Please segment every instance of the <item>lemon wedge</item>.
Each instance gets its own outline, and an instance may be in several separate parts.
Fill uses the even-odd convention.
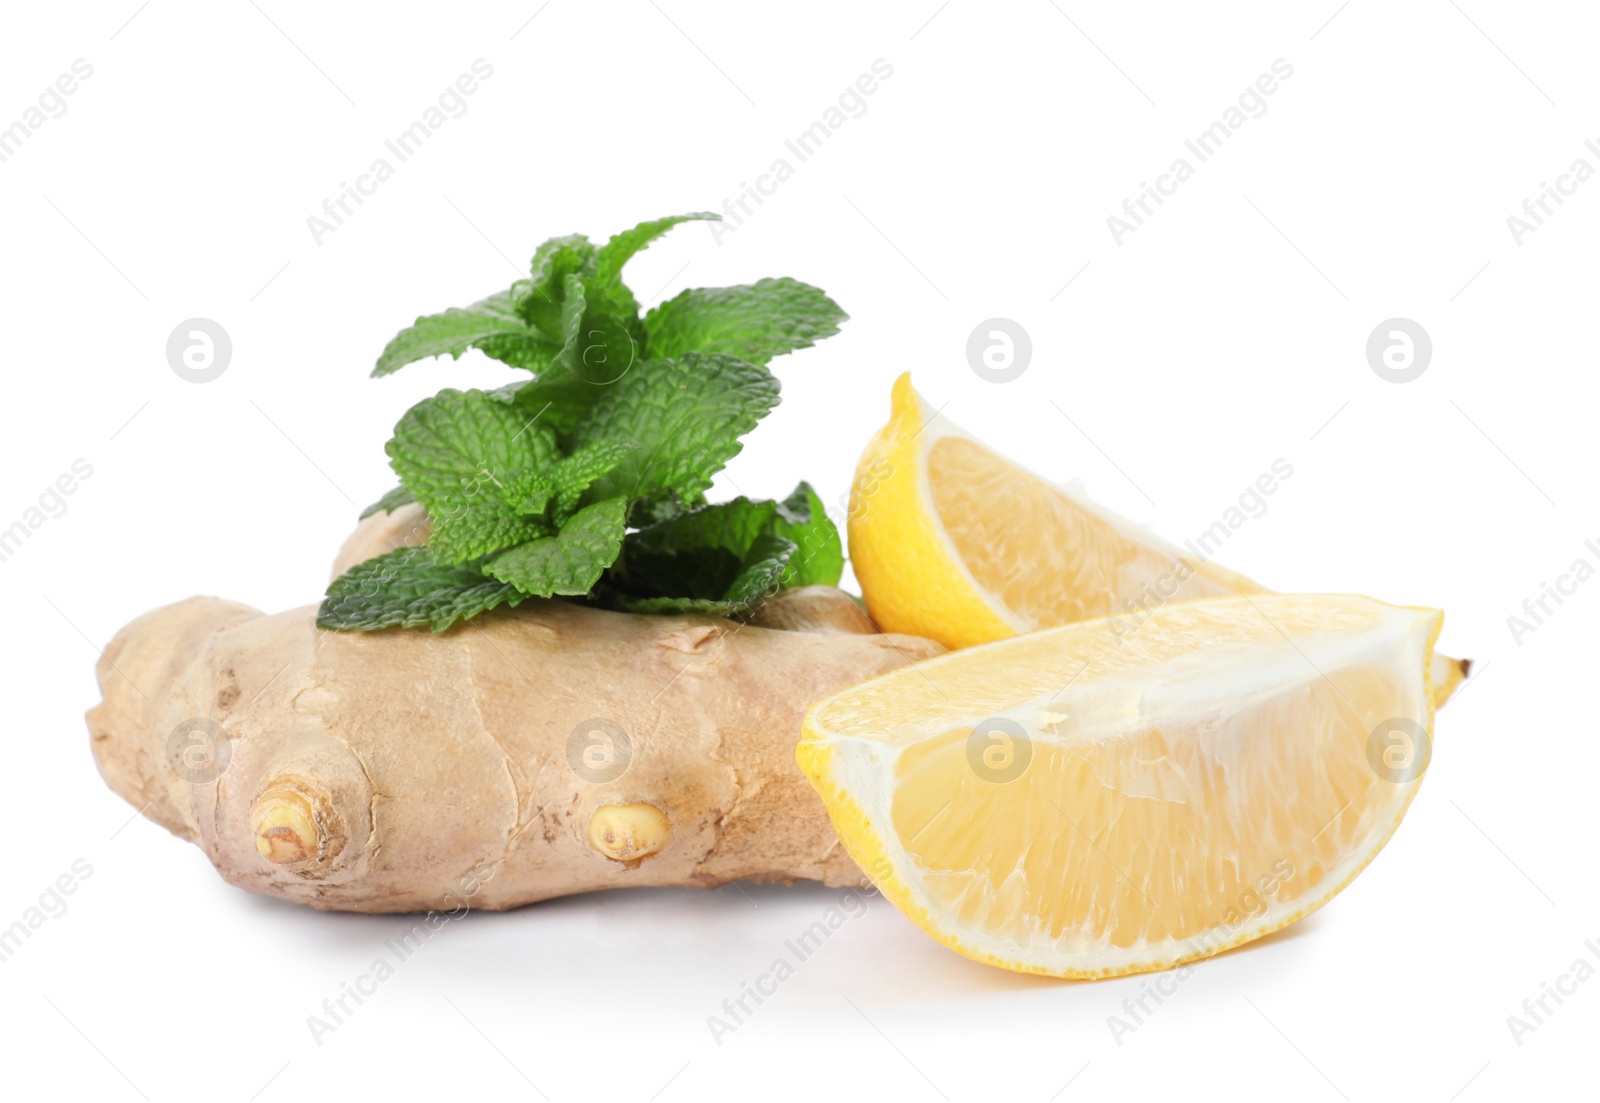
[[[1085,979],[1172,967],[1259,938],[1321,907],[1356,876],[1392,836],[1417,789],[1430,755],[1433,717],[1430,659],[1443,614],[1350,596],[1260,594],[1167,605],[1153,611],[1132,634],[1113,631],[1108,620],[1083,621],[946,654],[851,688],[811,707],[796,754],[849,853],[903,913],[939,942],[977,960],[1023,972]]]
[[[1202,560],[1067,488],[1054,485],[1004,458],[928,406],[914,390],[907,372],[893,384],[890,419],[866,447],[854,477],[848,527],[850,559],[871,616],[883,631],[917,634],[956,649],[1081,620],[1116,615],[1136,623],[1150,607],[1212,597],[1269,592],[1264,587],[1211,561]],[[1439,654],[1432,676],[1440,705],[1465,677],[1467,664]]]

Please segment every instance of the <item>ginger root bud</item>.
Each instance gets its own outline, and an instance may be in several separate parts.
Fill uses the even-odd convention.
[[[331,812],[322,801],[304,791],[302,786],[284,780],[267,789],[257,800],[251,811],[251,825],[257,851],[272,864],[284,867],[295,867],[325,863],[337,854],[343,842]]]
[[[671,826],[665,814],[648,803],[637,802],[626,804],[608,804],[597,808],[591,817],[589,827],[589,841],[596,851],[608,858],[620,862],[637,862],[654,855],[665,847],[671,836]]]

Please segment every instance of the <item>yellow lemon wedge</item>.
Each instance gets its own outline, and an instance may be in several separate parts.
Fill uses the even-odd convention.
[[[1116,615],[1136,623],[1150,607],[1211,597],[1269,592],[1250,579],[1183,550],[1067,488],[1058,487],[1006,459],[929,407],[913,388],[907,372],[893,384],[890,419],[865,448],[853,482],[848,525],[850,559],[871,617],[883,631],[917,634],[956,649],[1086,619]],[[1438,655],[1433,676],[1437,705],[1444,702],[1465,677],[1467,663]]]
[[[955,652],[895,671],[826,699],[809,709],[797,757],[849,853],[903,913],[939,942],[974,959],[1021,972],[1086,979],[1173,967],[1258,938],[1309,914],[1346,886],[1392,837],[1431,757],[1432,710],[1429,662],[1443,614],[1351,596],[1262,594],[1167,605],[1152,612],[1132,634],[1114,632],[1106,619],[1074,623]]]

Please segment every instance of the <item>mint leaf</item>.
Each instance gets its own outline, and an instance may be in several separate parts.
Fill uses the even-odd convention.
[[[608,576],[615,594],[613,603],[621,608],[633,609],[637,602],[656,599],[721,600],[739,574],[742,564],[740,557],[721,549],[711,548],[679,554],[663,554],[632,549],[631,536],[624,541],[623,561]]]
[[[529,381],[521,381],[487,392],[489,396],[512,405],[521,412],[524,419],[550,429],[564,444],[602,390],[599,386],[572,376],[553,374]]]
[[[629,522],[631,527],[646,527],[679,516],[687,510],[704,503],[704,496],[700,495],[685,500],[670,492],[659,492],[648,497],[637,500],[630,509]]]
[[[529,541],[500,554],[484,564],[485,573],[511,584],[524,593],[540,596],[587,594],[617,557],[624,536],[627,499],[618,497],[598,502],[579,511],[571,517],[556,535]]]
[[[782,578],[797,547],[791,540],[767,533],[756,538],[742,561],[735,561],[736,571],[715,596],[707,596],[696,588],[684,591],[685,596],[636,597],[624,594],[611,595],[620,609],[639,613],[700,613],[718,616],[734,615],[778,592],[782,585]],[[686,567],[705,562],[696,556],[670,556]]]
[[[757,538],[742,562],[740,571],[724,595],[724,600],[735,605],[749,605],[777,593],[781,587],[781,580],[797,547],[794,542],[782,536],[768,534]]]
[[[747,286],[689,289],[651,311],[644,319],[645,345],[649,357],[676,357],[688,350],[729,355],[763,365],[773,357],[806,347],[836,333],[847,315],[819,289],[792,279],[764,279]]]
[[[431,526],[428,545],[437,561],[443,564],[460,564],[530,540],[547,536],[553,531],[551,526],[538,517],[511,510],[501,502],[481,503],[468,501],[453,507],[450,511],[437,514],[430,511]]]
[[[601,440],[584,446],[557,463],[552,474],[552,481],[556,489],[558,514],[567,514],[573,511],[593,483],[616,468],[638,446],[636,442],[625,440]]]
[[[557,363],[575,375],[574,362],[583,334],[583,320],[587,305],[584,281],[580,275],[572,273],[563,278],[560,305],[560,331],[562,346]]]
[[[678,595],[688,598],[730,600],[740,573],[748,566],[764,538],[777,538],[793,546],[785,557],[781,586],[837,584],[843,568],[842,542],[809,484],[801,483],[785,502],[757,501],[742,497],[723,503],[701,506],[629,534],[624,545],[622,561],[629,591],[664,597]]]
[[[530,516],[539,516],[544,514],[557,495],[557,488],[549,473],[541,472],[519,476],[506,487],[502,498],[514,513]],[[547,530],[543,535],[549,535],[552,530]]]
[[[560,346],[543,340],[531,341],[510,336],[495,335],[479,340],[475,346],[486,355],[514,367],[538,373],[545,371],[555,362],[561,351]]]
[[[588,384],[609,385],[628,372],[638,357],[638,341],[631,328],[637,324],[636,307],[627,308],[626,317],[615,313],[613,304],[598,296],[591,298],[589,285],[578,275],[568,275],[565,281],[562,315],[563,346],[555,364]]]
[[[403,415],[387,448],[393,466],[411,492],[430,509],[443,499],[501,486],[516,475],[555,462],[557,451],[552,430],[523,415],[517,407],[480,390],[462,391],[448,388],[414,406]]]
[[[385,376],[414,361],[446,355],[458,360],[470,348],[480,348],[488,354],[513,366],[538,369],[547,364],[559,347],[521,317],[515,310],[510,292],[501,292],[465,308],[452,308],[441,314],[418,317],[412,326],[402,331],[385,348],[372,372],[372,376]]]
[[[828,517],[820,498],[809,484],[802,481],[788,498],[777,504],[773,532],[796,543],[797,548],[784,579],[785,588],[811,585],[837,585],[842,574],[844,563],[842,540],[836,527]]]
[[[548,239],[537,248],[530,266],[530,279],[514,285],[510,293],[517,314],[531,325],[548,334],[556,335],[564,332],[562,321],[567,277],[591,272],[595,257],[595,248],[582,234]]]
[[[358,520],[363,520],[376,513],[383,512],[392,512],[404,505],[416,501],[415,497],[402,485],[394,488],[370,505],[360,513]]]
[[[596,258],[595,274],[601,285],[619,283],[622,269],[630,259],[675,226],[691,220],[721,221],[721,215],[710,212],[695,212],[683,215],[671,216],[639,223],[630,229],[614,235],[600,249]]]
[[[370,630],[395,627],[429,626],[438,633],[459,619],[468,619],[500,605],[515,606],[526,598],[512,586],[485,577],[473,567],[437,565],[426,547],[403,547],[355,565],[331,584],[317,615],[317,626],[328,629]]]
[[[629,330],[636,339],[642,339],[643,331],[637,322],[639,303],[621,279],[622,270],[629,260],[675,226],[691,220],[721,220],[721,215],[709,212],[696,212],[684,215],[672,216],[640,223],[632,228],[614,235],[598,252],[594,271],[595,292],[608,306],[611,313],[632,321]]]
[[[771,530],[777,514],[777,503],[740,497],[727,502],[701,506],[631,534],[628,543],[629,552],[678,555],[716,548],[729,552],[737,559],[742,559],[757,537]]]
[[[685,500],[694,499],[710,487],[713,476],[743,447],[739,439],[779,402],[779,384],[766,369],[732,357],[687,352],[677,360],[642,361],[613,385],[602,388],[591,410],[572,436],[577,447],[604,440],[634,441],[639,447],[624,457],[617,467],[595,482],[591,497],[646,498],[668,490]]]
[[[463,562],[549,533],[551,527],[538,518],[520,515],[519,506],[531,490],[526,484],[558,461],[559,455],[552,431],[527,418],[515,407],[484,392],[447,389],[413,407],[401,419],[387,448],[393,467],[405,485],[426,508],[433,522],[429,540],[435,558],[444,565]]]
[[[570,370],[579,378],[594,386],[608,386],[626,375],[639,360],[641,343],[630,328],[629,319],[599,310],[591,310],[584,315],[579,337],[567,362]]]
[[[638,446],[625,441],[601,441],[584,447],[572,455],[562,458],[547,470],[520,478],[509,487],[506,499],[518,512],[526,514],[542,514],[553,504],[554,519],[559,525],[575,512],[590,484],[616,467],[624,456]]]

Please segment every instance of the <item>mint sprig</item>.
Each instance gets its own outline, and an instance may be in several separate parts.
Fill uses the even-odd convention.
[[[700,213],[643,222],[597,247],[580,234],[551,239],[537,249],[527,278],[470,306],[419,318],[386,346],[372,374],[385,376],[414,361],[476,350],[532,375],[493,391],[447,389],[415,405],[401,419],[386,450],[401,484],[362,515],[420,502],[433,523],[427,547],[401,549],[361,564],[334,581],[318,618],[323,627],[360,630],[427,625],[437,631],[500,605],[559,595],[638,612],[699,612],[735,616],[782,587],[837,582],[843,563],[841,541],[814,491],[804,483],[783,503],[740,498],[714,506],[703,501],[715,475],[742,447],[742,438],[779,402],[779,386],[766,364],[836,332],[847,315],[820,290],[792,279],[765,279],[749,286],[688,290],[644,316],[621,275],[628,260],[680,223],[719,216]]]

